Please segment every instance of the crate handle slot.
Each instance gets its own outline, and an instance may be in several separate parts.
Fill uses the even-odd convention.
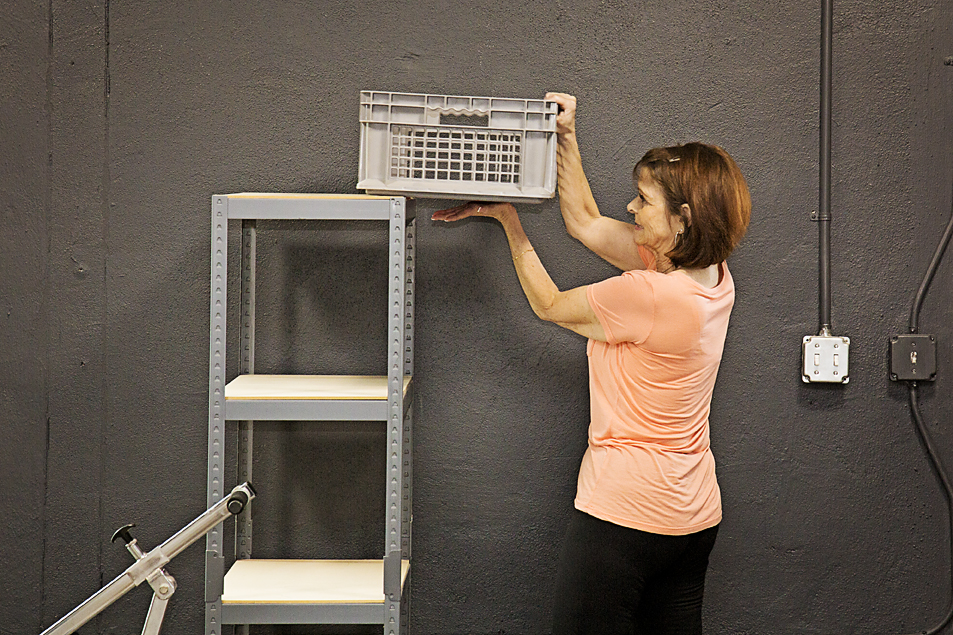
[[[426,122],[430,125],[434,124],[456,126],[481,127],[485,128],[489,126],[489,121],[490,111],[487,109],[460,107],[449,107],[431,106],[427,108]]]
[[[480,116],[488,116],[490,112],[488,109],[457,107],[442,107],[430,106],[428,110],[439,113],[442,115],[461,116],[475,115]]]
[[[475,127],[481,127],[485,128],[489,127],[489,115],[469,114],[453,114],[441,113],[439,119],[440,125]]]

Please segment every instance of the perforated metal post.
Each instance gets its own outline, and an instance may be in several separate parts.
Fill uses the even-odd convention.
[[[414,370],[413,359],[415,271],[415,200],[407,200],[407,221],[405,233],[405,273],[404,318],[404,375],[412,377]],[[401,548],[403,557],[408,560],[411,556],[412,510],[412,407],[408,407],[404,422],[403,449],[403,519]]]
[[[404,312],[404,375],[413,376],[414,370],[413,364],[415,281],[415,201],[411,199],[406,202],[407,208],[407,219],[405,233],[405,277]],[[413,505],[413,456],[412,452],[413,408],[411,403],[406,409],[403,424],[403,474],[402,529],[401,552],[404,559],[411,560]],[[410,594],[405,594],[401,606],[401,633],[407,634],[410,609]]]
[[[243,219],[242,226],[241,270],[241,312],[240,329],[241,355],[240,370],[241,374],[255,374],[255,305],[257,221],[253,219]],[[252,482],[252,450],[254,422],[250,420],[239,421],[237,438],[238,482]],[[251,502],[236,519],[235,528],[235,559],[250,559],[252,551],[252,525]],[[248,635],[249,625],[239,625],[234,629],[237,634]]]
[[[225,403],[224,399],[225,367],[226,305],[228,200],[223,196],[213,196],[211,210],[211,268],[210,313],[209,418],[207,507],[211,507],[223,497],[223,452],[225,441]],[[224,574],[224,561],[222,553],[223,523],[219,524],[207,534],[206,559],[206,635],[221,635],[221,598]]]
[[[385,541],[384,572],[385,617],[384,630],[385,635],[398,635],[401,631],[401,584],[403,521],[401,512],[403,491],[403,385],[406,359],[404,355],[405,334],[406,242],[406,217],[405,198],[390,198],[389,241],[388,358],[387,485],[387,515]]]

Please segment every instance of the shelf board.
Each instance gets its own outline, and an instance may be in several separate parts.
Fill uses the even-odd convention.
[[[236,561],[225,576],[222,598],[223,623],[383,623],[385,596],[383,590],[384,560],[284,560],[251,559]],[[401,587],[406,580],[410,566],[409,560],[403,560],[401,570]]]
[[[412,201],[399,196],[381,196],[349,194],[269,193],[248,192],[213,196],[213,210],[218,204],[224,208],[228,219],[320,220],[390,220],[392,199],[400,199],[405,220],[413,218],[414,205]]]
[[[233,420],[382,420],[387,420],[387,376],[327,375],[282,375],[246,374],[237,377],[225,386],[226,419]],[[405,410],[409,405],[412,381],[410,376],[404,376],[403,394]]]
[[[341,200],[389,200],[391,196],[382,196],[351,194],[306,193],[270,193],[245,192],[226,195],[229,199],[297,199],[316,200],[320,199]]]

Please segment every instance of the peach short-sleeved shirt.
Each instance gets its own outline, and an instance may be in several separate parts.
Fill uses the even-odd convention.
[[[709,289],[697,283],[683,272],[657,273],[651,253],[639,249],[648,270],[630,271],[588,287],[587,297],[607,336],[607,342],[589,341],[587,349],[589,363],[591,414],[588,448],[581,463],[575,508],[606,521],[652,533],[682,535],[713,527],[721,521],[721,501],[709,439],[710,404],[734,299],[734,284],[725,263],[720,264],[719,284]]]

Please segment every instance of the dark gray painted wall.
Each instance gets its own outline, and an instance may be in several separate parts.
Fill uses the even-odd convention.
[[[800,338],[816,330],[816,156],[819,7],[747,0],[699,2],[373,2],[85,2],[13,0],[0,15],[0,324],[0,496],[7,520],[0,530],[0,622],[3,633],[37,633],[128,565],[125,551],[106,543],[116,526],[137,521],[139,541],[151,547],[203,510],[205,498],[209,197],[234,191],[354,191],[357,166],[357,100],[360,89],[536,97],[553,88],[578,94],[583,157],[603,212],[624,219],[631,165],[649,146],[698,139],[722,144],[738,159],[751,185],[755,212],[747,240],[730,261],[739,291],[712,411],[712,432],[726,514],[710,572],[705,619],[710,633],[898,632],[924,629],[939,619],[950,593],[945,503],[907,414],[905,391],[886,378],[886,341],[905,327],[909,302],[950,212],[953,72],[941,59],[953,53],[953,5],[940,1],[837,2],[834,9],[834,331],[852,338],[851,383],[845,387],[804,386],[798,372]],[[412,627],[419,633],[547,633],[549,592],[584,441],[588,409],[583,340],[534,318],[522,299],[499,228],[481,221],[445,228],[425,220],[438,203],[423,201],[418,222],[415,525]],[[383,229],[335,225],[323,232],[262,226],[259,371],[383,372]],[[380,427],[258,425],[256,551],[260,555],[373,557],[381,553],[383,465]],[[946,462],[953,463],[951,257],[942,265],[920,324],[939,338],[940,379],[921,390],[924,412]],[[613,271],[566,236],[553,203],[522,209],[525,226],[558,284],[564,288],[599,280]],[[196,545],[169,565],[181,584],[166,624],[168,633],[202,632],[202,548]],[[136,628],[144,616],[149,594],[138,589],[83,632]]]
[[[6,519],[0,526],[0,561],[12,564],[2,576],[4,622],[27,631],[39,624],[36,614],[44,588],[44,506],[49,367],[46,355],[49,333],[48,251],[49,199],[47,80],[48,41],[46,8],[38,3],[19,3],[0,15],[0,104],[0,233],[4,237],[0,253],[0,334],[0,424],[4,433],[0,463],[0,505],[7,510]]]

